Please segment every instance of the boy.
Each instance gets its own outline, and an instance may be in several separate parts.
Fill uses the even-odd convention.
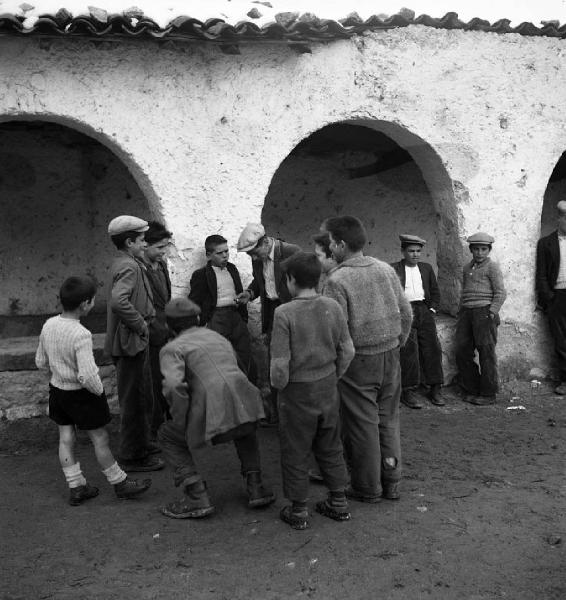
[[[238,365],[234,350],[226,338],[211,329],[198,326],[199,306],[187,298],[177,298],[169,302],[165,309],[168,325],[176,336],[160,351],[160,362],[163,375],[163,392],[169,404],[172,419],[164,423],[159,430],[159,438],[165,457],[174,469],[174,484],[184,490],[182,498],[163,507],[161,513],[172,518],[203,518],[216,511],[210,501],[205,483],[197,469],[191,450],[210,443],[215,444],[233,441],[239,458],[248,496],[248,507],[254,508],[268,505],[275,501],[275,495],[262,483],[259,450],[256,434],[257,421],[264,415],[259,390],[252,385]]]
[[[155,317],[151,287],[147,275],[147,269],[143,262],[144,251],[147,245],[143,235],[148,229],[148,222],[133,216],[122,215],[109,222],[108,232],[119,253],[111,265],[107,307],[107,327],[105,343],[105,353],[113,358],[116,368],[116,375],[121,417],[120,434],[120,462],[126,471],[152,471],[161,469],[165,466],[162,460],[151,455],[155,450],[150,444],[150,421],[153,409],[153,399],[149,353],[149,324]]]
[[[410,408],[420,409],[423,405],[416,391],[421,382],[421,369],[424,376],[424,381],[429,387],[429,400],[436,406],[446,405],[440,390],[443,382],[442,352],[438,337],[434,316],[439,307],[440,294],[435,274],[431,265],[420,260],[423,247],[427,242],[418,236],[403,234],[399,236],[401,243],[402,260],[391,265],[397,273],[413,311],[413,319],[409,338],[400,351],[402,386],[401,402]]]
[[[473,260],[464,266],[462,294],[456,329],[456,361],[459,372],[458,376],[459,384],[467,394],[463,401],[476,405],[487,405],[495,403],[498,386],[497,360],[495,350],[497,339],[497,329],[500,322],[499,311],[506,297],[502,273],[498,265],[489,258],[494,238],[487,233],[479,232],[467,238]],[[475,349],[478,351],[479,367],[474,360]]]
[[[307,529],[308,517],[309,460],[313,451],[323,478],[329,490],[328,499],[316,503],[316,511],[339,522],[350,518],[345,491],[348,478],[339,431],[339,403],[336,380],[343,375],[354,355],[354,349],[342,309],[336,301],[317,294],[316,289],[321,273],[321,264],[314,253],[297,252],[283,262],[288,288],[293,301],[275,308],[271,347],[271,383],[279,392],[280,440],[284,495],[293,503],[280,511],[280,518],[295,529]]]
[[[171,337],[171,333],[168,328],[164,311],[165,306],[171,298],[171,283],[165,257],[171,242],[172,234],[160,222],[150,221],[144,236],[147,246],[144,253],[144,260],[146,267],[146,274],[150,283],[152,292],[155,317],[149,324],[149,355],[152,379],[153,401],[153,407],[150,426],[152,448],[159,449],[155,444],[158,428],[169,415],[167,404],[162,393],[162,377],[159,364],[159,351]]]
[[[81,472],[80,463],[75,461],[74,451],[75,441],[75,428],[86,430],[93,444],[97,461],[119,499],[133,498],[147,490],[151,484],[150,479],[139,482],[128,477],[116,462],[108,446],[108,434],[104,427],[111,419],[103,387],[93,355],[91,334],[79,321],[80,317],[87,315],[94,305],[96,285],[89,277],[70,277],[62,284],[59,295],[63,310],[61,314],[47,320],[42,329],[35,359],[38,368],[50,371],[51,376],[49,388],[49,416],[59,427],[59,460],[70,489],[69,505],[75,506],[98,495],[99,489],[89,485]]]
[[[200,323],[219,333],[228,339],[236,352],[240,366],[251,382],[255,383],[255,366],[252,360],[249,331],[247,326],[248,318],[247,304],[236,301],[236,296],[242,292],[243,288],[239,272],[235,265],[229,261],[229,251],[227,241],[222,235],[211,235],[206,238],[205,245],[207,264],[193,273],[191,277],[189,298],[201,307]]]

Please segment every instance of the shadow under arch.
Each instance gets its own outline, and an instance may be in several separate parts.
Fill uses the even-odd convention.
[[[444,313],[455,314],[459,302],[461,273],[463,258],[459,233],[458,214],[453,184],[437,152],[424,140],[397,124],[385,121],[364,119],[351,119],[326,125],[302,140],[281,163],[272,179],[262,213],[262,221],[269,233],[300,244],[307,249],[311,246],[310,238],[325,217],[341,214],[352,214],[362,219],[368,231],[369,241],[366,252],[390,263],[400,258],[399,233],[412,233],[428,239],[422,258],[437,267]]]
[[[3,294],[0,303],[0,338],[28,336],[37,334],[45,317],[58,312],[58,290],[63,280],[70,275],[91,275],[101,287],[88,324],[94,332],[104,331],[107,272],[115,251],[107,232],[108,221],[119,214],[135,214],[147,219],[158,217],[160,212],[157,200],[147,178],[129,155],[107,136],[69,118],[20,115],[0,116],[0,203],[3,218],[0,224],[0,274],[3,284]]]
[[[563,152],[555,165],[549,178],[547,186],[545,190],[541,214],[540,232],[541,236],[546,236],[556,229],[556,223],[557,215],[556,206],[558,202],[566,198],[566,152]]]

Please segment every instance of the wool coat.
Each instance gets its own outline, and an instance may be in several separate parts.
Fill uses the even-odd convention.
[[[433,268],[429,263],[423,262],[418,262],[417,266],[420,272],[423,288],[425,295],[425,302],[428,307],[438,311],[440,300],[440,293],[436,277]],[[405,289],[406,280],[405,261],[403,258],[401,261],[390,264],[396,272],[400,280],[402,288]]]

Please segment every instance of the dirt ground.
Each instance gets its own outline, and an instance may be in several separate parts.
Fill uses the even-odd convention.
[[[537,600],[566,598],[565,543],[566,539],[564,450],[566,446],[566,401],[547,390],[532,398],[527,384],[516,384],[512,393],[505,391],[494,407],[467,406],[452,392],[444,409],[429,405],[420,411],[402,407],[404,474],[401,501],[371,505],[351,503],[352,521],[338,524],[314,513],[310,529],[298,533],[277,519],[282,503],[276,430],[261,429],[264,471],[278,493],[277,504],[262,510],[248,510],[233,447],[214,447],[197,455],[218,513],[204,520],[171,520],[159,514],[160,505],[178,496],[168,470],[153,474],[153,487],[141,500],[117,501],[96,464],[87,437],[80,437],[78,452],[89,481],[101,488],[100,496],[77,508],[66,505],[67,491],[56,457],[57,429],[46,417],[0,424],[0,596],[1,600],[70,599],[149,599],[178,600],[315,598],[322,599],[451,599],[484,600],[498,598]],[[313,485],[312,501],[324,496],[324,488]],[[116,422],[110,427],[116,448]]]

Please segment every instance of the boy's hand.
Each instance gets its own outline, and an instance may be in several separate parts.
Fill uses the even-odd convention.
[[[242,292],[236,296],[236,303],[242,305],[246,305],[251,299],[250,293],[247,290]]]

